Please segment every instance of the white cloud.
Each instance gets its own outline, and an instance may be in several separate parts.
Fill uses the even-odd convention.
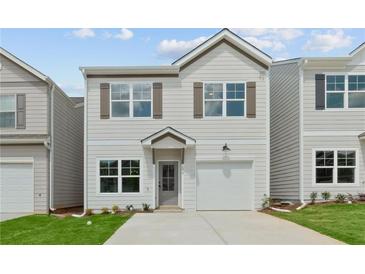
[[[75,37],[80,38],[82,39],[95,37],[95,33],[92,29],[88,28],[81,28],[83,29],[74,30],[72,33],[72,35]]]
[[[128,40],[132,38],[134,34],[133,33],[133,32],[126,28],[122,28],[119,33],[113,36],[114,38],[122,40]]]
[[[244,39],[258,48],[262,50],[267,49],[265,48],[271,49],[274,51],[281,51],[285,49],[286,49],[286,47],[281,41],[269,39],[261,39],[256,37],[250,36],[246,37],[243,37],[243,40]]]
[[[322,52],[326,52],[330,51],[334,49],[347,47],[352,44],[353,37],[346,35],[342,29],[332,29],[334,30],[329,30],[324,33],[316,31],[312,32],[310,38],[303,47],[304,50],[313,51],[318,50]]]
[[[194,48],[208,39],[206,38],[208,37],[202,36],[192,40],[178,40],[174,39],[170,40],[165,39],[160,42],[157,49],[159,55],[165,57],[172,58],[176,58],[181,56]]]
[[[300,29],[288,28],[240,28],[238,29],[234,29],[232,30],[241,36],[252,36],[254,37],[265,36],[266,39],[282,40],[289,41],[304,35],[303,31],[299,30]]]

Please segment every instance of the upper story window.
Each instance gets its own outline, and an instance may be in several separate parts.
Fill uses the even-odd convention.
[[[111,117],[151,117],[152,95],[152,85],[148,83],[138,83],[134,84],[111,84]]]
[[[15,119],[16,113],[16,99],[15,95],[1,95],[0,98],[0,128],[15,128],[15,124],[16,118]]]
[[[204,83],[204,113],[205,117],[245,117],[245,83],[242,82],[238,83]]]
[[[338,109],[365,108],[365,75],[342,75],[326,75],[326,109]]]
[[[348,102],[349,108],[365,108],[365,75],[349,75],[348,78],[348,87],[349,93]]]
[[[326,78],[326,100],[327,108],[343,108],[344,106],[345,81],[345,76],[343,75],[327,75]]]

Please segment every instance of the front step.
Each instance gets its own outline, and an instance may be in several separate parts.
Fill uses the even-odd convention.
[[[161,205],[160,207],[154,210],[154,212],[161,213],[159,212],[168,213],[176,213],[183,212],[183,209],[177,206],[173,206]]]

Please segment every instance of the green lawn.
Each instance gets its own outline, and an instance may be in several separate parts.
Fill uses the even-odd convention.
[[[43,245],[50,244],[72,244],[77,245],[90,244],[88,245],[102,244],[124,223],[129,219],[130,215],[95,215],[81,218],[67,217],[62,219],[54,216],[42,215],[34,215],[6,221],[0,223],[0,244],[39,244]],[[86,225],[89,220],[93,221],[91,225]]]
[[[301,210],[290,213],[272,212],[271,214],[278,217],[291,221],[309,228],[321,233],[349,244],[365,244],[365,204],[329,204],[325,205],[319,205],[309,206]]]

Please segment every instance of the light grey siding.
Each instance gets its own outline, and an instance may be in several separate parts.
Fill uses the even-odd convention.
[[[271,156],[270,179],[270,192],[272,197],[293,200],[299,200],[299,189],[300,145],[300,114],[299,83],[300,79],[298,62],[273,65],[271,69],[270,82],[271,93],[270,94],[270,117],[271,139],[270,150]]]
[[[88,160],[87,158],[88,206],[92,208],[99,209],[104,206],[110,207],[118,201],[123,204],[135,201],[137,205],[143,202],[152,203],[153,199],[152,185],[153,181],[152,155],[150,150],[141,148],[140,140],[168,126],[172,127],[196,139],[197,143],[196,147],[187,149],[185,156],[184,173],[184,208],[189,209],[195,209],[196,203],[195,170],[195,159],[205,157],[222,158],[222,147],[226,141],[232,149],[231,154],[237,156],[255,159],[255,200],[256,208],[260,207],[261,200],[268,186],[266,159],[267,154],[266,145],[268,133],[266,129],[267,115],[266,109],[267,100],[266,71],[250,60],[226,44],[221,44],[205,55],[184,69],[177,78],[142,78],[135,79],[125,78],[121,79],[111,78],[89,78],[87,82],[88,91],[87,116]],[[193,83],[205,81],[251,81],[256,82],[256,118],[249,119],[215,118],[194,119],[193,102]],[[135,82],[138,81],[159,82],[163,83],[163,119],[100,119],[100,83],[117,82]],[[98,181],[96,163],[98,157],[114,157],[126,158],[135,156],[142,158],[144,164],[143,193],[136,195],[105,195],[97,194],[97,185]],[[228,143],[240,140],[244,142],[255,141],[256,145]],[[112,145],[118,140],[132,143],[127,145]]]
[[[60,90],[55,89],[53,96],[53,105],[54,109],[53,113],[53,146],[54,152],[53,160],[54,165],[53,169],[54,187],[53,193],[54,199],[53,207],[58,208],[70,207],[75,206],[79,206],[83,204],[83,107],[75,108],[75,103]]]
[[[33,157],[34,163],[34,211],[37,213],[48,213],[48,203],[49,169],[49,163],[48,152],[46,148],[42,145],[1,145],[0,148],[1,153],[1,157]]]
[[[322,70],[304,70],[303,97],[303,112],[304,132],[309,131],[365,131],[365,113],[364,109],[338,110],[315,110],[315,74],[320,73],[334,72],[343,73],[348,73],[352,72],[359,73],[361,72],[365,74],[365,66],[350,66],[342,70],[337,69],[337,70],[330,69]]]
[[[331,192],[333,198],[337,193],[341,193],[345,194],[350,193],[354,195],[365,192],[365,141],[359,141],[358,136],[326,136],[320,137],[316,136],[312,137],[304,137],[303,161],[304,163],[303,169],[304,199],[309,201],[311,192],[318,192],[319,198],[321,192],[326,191]],[[313,149],[327,149],[356,149],[358,153],[358,174],[359,176],[357,185],[353,185],[349,184],[345,185],[339,185],[329,184],[325,186],[314,185],[314,177],[315,171],[313,159]]]
[[[1,129],[1,134],[48,134],[48,105],[47,84],[34,76],[30,73],[0,54],[0,61],[2,64],[2,68],[0,71],[0,94],[25,94],[26,102],[26,129],[21,129],[11,128]]]

